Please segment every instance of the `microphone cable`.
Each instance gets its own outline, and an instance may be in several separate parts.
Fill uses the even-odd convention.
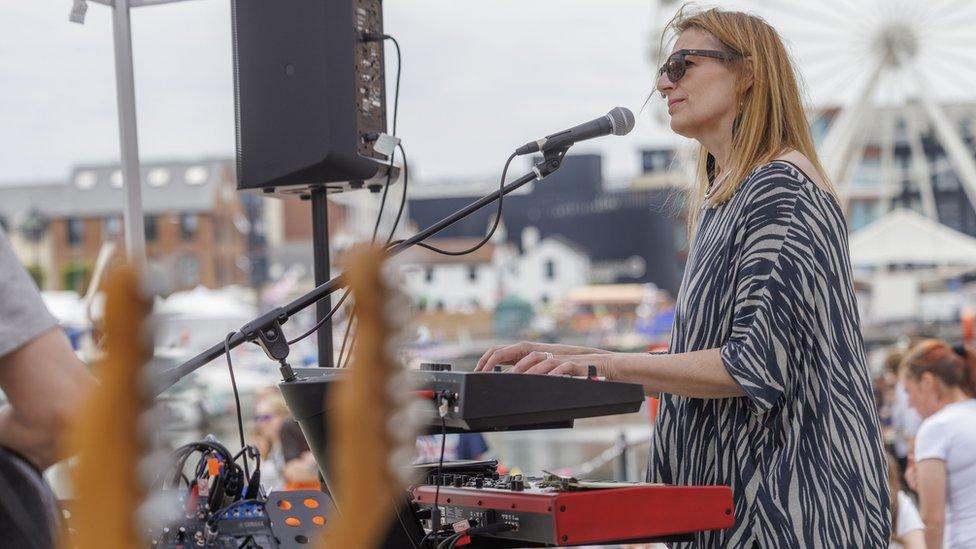
[[[241,406],[238,389],[232,363],[231,354],[231,350],[229,346],[230,339],[235,335],[236,331],[232,331],[225,336],[224,345],[224,349],[233,391],[241,448],[241,452],[244,452],[247,447],[245,439]],[[250,473],[248,465],[248,459],[243,459],[245,477],[250,479]]]
[[[502,192],[504,188],[508,170],[511,163],[518,154],[512,153],[505,163],[502,173],[499,186],[499,194],[497,199],[498,207],[492,225],[485,237],[479,242],[468,249],[457,251],[445,250],[423,242],[417,242],[416,245],[443,255],[452,256],[459,256],[471,253],[482,247],[491,240],[501,220],[503,211],[503,196]],[[398,240],[393,242],[388,243],[388,248],[404,242],[404,240]]]

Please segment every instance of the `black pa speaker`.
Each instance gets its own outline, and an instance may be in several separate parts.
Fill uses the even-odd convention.
[[[305,194],[312,188],[321,187],[332,193],[360,187],[371,179],[386,182],[386,156],[373,150],[372,136],[386,131],[385,73],[382,41],[363,41],[363,33],[382,34],[382,5],[380,0],[232,0],[238,190],[260,190],[266,193]]]

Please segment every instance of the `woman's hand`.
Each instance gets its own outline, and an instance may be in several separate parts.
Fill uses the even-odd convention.
[[[513,366],[508,372],[517,373],[586,376],[588,375],[589,366],[596,366],[596,376],[611,380],[617,377],[612,364],[613,353],[565,355],[543,355],[540,359],[535,353],[531,353]]]
[[[609,351],[594,348],[557,344],[524,341],[514,344],[493,346],[480,358],[474,371],[477,372],[493,370],[495,366],[516,364],[534,353],[533,364],[547,358],[546,352],[555,355],[604,354],[609,354]]]

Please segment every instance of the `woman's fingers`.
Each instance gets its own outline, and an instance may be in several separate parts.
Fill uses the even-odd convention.
[[[515,364],[511,370],[512,373],[520,373],[528,371],[528,370],[541,362],[546,361],[548,357],[553,355],[540,351],[532,351],[525,355],[522,359],[515,363]]]
[[[479,360],[474,371],[478,372],[485,370],[485,365],[491,354],[503,346],[497,345],[493,345],[485,352]]]
[[[531,374],[548,374],[559,366],[564,363],[565,357],[554,356],[551,358],[546,358],[525,370],[524,373]]]
[[[479,369],[475,371],[491,371],[496,365],[505,364],[513,364],[522,358],[532,350],[528,348],[529,344],[524,342],[519,344],[504,346],[499,346],[487,353],[483,363],[479,360]]]
[[[548,374],[553,375],[570,375],[575,376],[586,375],[583,367],[573,362],[565,361],[567,362],[562,362],[557,366],[549,371]]]

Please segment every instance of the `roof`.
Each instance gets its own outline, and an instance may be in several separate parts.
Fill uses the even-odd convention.
[[[11,220],[32,208],[49,217],[97,217],[122,214],[124,200],[120,167],[116,164],[80,165],[74,168],[66,182],[23,185],[0,186],[0,214]],[[207,159],[196,161],[143,162],[141,168],[143,213],[156,214],[171,212],[205,212],[213,209],[217,185],[231,174],[233,163],[226,159]]]
[[[852,264],[855,268],[874,267],[889,265],[947,266],[963,266],[976,265],[976,239],[939,223],[911,210],[896,209],[852,234],[850,238],[850,248]]]

